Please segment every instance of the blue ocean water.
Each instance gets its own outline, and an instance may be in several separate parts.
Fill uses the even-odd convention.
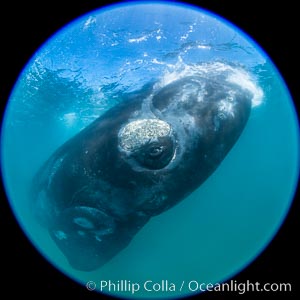
[[[265,53],[244,34],[230,24],[218,17],[189,6],[155,4],[129,4],[92,12],[64,28],[37,51],[20,76],[10,97],[3,123],[2,136],[2,173],[9,200],[18,221],[31,241],[49,261],[71,278],[84,284],[91,280],[97,283],[101,280],[124,280],[143,283],[147,280],[158,282],[167,280],[179,286],[182,281],[196,280],[200,282],[214,283],[228,279],[250,263],[264,248],[273,237],[284,219],[291,203],[299,172],[299,136],[297,119],[289,93],[280,75]],[[241,137],[213,175],[193,193],[173,208],[154,218],[135,236],[130,245],[99,270],[87,273],[72,269],[47,232],[32,217],[29,192],[33,177],[40,166],[57,148],[109,109],[126,98],[125,94],[142,89],[146,83],[155,82],[163,85],[183,76],[199,73],[207,72],[228,72],[255,94],[251,116]],[[187,290],[168,292],[161,291],[155,292],[139,291],[134,297],[175,297],[188,295],[192,293]],[[113,292],[109,294],[121,296],[133,296],[128,292]]]

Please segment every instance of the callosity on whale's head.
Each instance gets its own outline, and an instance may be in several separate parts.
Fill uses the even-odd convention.
[[[33,207],[37,217],[48,229],[53,239],[74,268],[87,271],[100,267],[128,245],[134,236],[151,217],[169,209],[202,184],[215,170],[235,143],[246,125],[251,109],[252,93],[237,82],[231,81],[223,74],[219,76],[204,77],[199,75],[184,76],[164,86],[155,85],[146,93],[136,93],[129,99],[112,108],[73,138],[60,147],[48,160],[40,170],[34,181]]]

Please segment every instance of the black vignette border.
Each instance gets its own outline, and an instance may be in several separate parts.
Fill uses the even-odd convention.
[[[0,20],[2,66],[0,91],[1,99],[1,117],[11,91],[20,73],[31,57],[45,41],[66,24],[80,16],[90,11],[118,1],[97,1],[89,0],[70,3],[66,0],[39,3],[31,0],[24,2],[0,2]],[[299,63],[296,44],[298,23],[298,10],[294,1],[274,2],[267,4],[257,0],[247,1],[240,1],[200,0],[196,1],[181,1],[181,2],[201,7],[221,16],[240,28],[259,44],[270,57],[281,73],[289,89],[298,112],[300,95],[299,90]],[[75,299],[100,299],[99,294],[89,292],[83,287],[77,284],[55,269],[37,252],[25,236],[16,221],[10,208],[1,182],[1,196],[0,227],[3,244],[1,248],[2,266],[2,273],[5,277],[0,294],[9,291],[12,295],[19,292],[26,296],[38,296],[42,295],[55,296],[65,294]],[[298,190],[289,213],[282,227],[272,242],[259,257],[244,270],[231,279],[241,282],[248,280],[255,282],[292,282],[292,293],[283,294],[285,298],[294,298],[299,292],[299,285],[296,267],[299,263],[299,247],[296,241],[296,228],[299,228],[299,220],[296,216],[299,211],[299,190]],[[235,296],[231,293],[227,294],[205,293],[199,298],[208,299],[230,299]],[[274,293],[272,297],[282,297],[282,295]]]

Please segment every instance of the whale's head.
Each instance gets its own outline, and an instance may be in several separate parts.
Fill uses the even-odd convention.
[[[105,113],[76,136],[63,145],[52,155],[39,172],[34,182],[36,192],[34,198],[35,211],[49,231],[50,235],[73,267],[80,270],[89,271],[101,266],[127,246],[134,236],[152,216],[157,215],[170,208],[183,199],[201,185],[216,169],[239,138],[248,120],[251,110],[252,94],[238,83],[230,82],[224,77],[209,78],[200,76],[186,76],[163,86],[157,86],[145,97],[139,95],[130,101],[121,103]]]

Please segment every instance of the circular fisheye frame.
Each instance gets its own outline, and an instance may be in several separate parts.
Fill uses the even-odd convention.
[[[78,18],[51,37],[32,57],[18,78],[8,101],[2,125],[1,146],[1,161],[3,180],[7,195],[15,216],[30,241],[51,264],[88,290],[122,298],[177,298],[191,296],[204,291],[203,283],[211,284],[210,288],[231,278],[242,270],[258,256],[274,237],[286,217],[294,195],[299,173],[299,140],[298,121],[290,94],[280,74],[266,53],[243,32],[219,16],[197,7],[172,2],[131,2],[101,8]]]

